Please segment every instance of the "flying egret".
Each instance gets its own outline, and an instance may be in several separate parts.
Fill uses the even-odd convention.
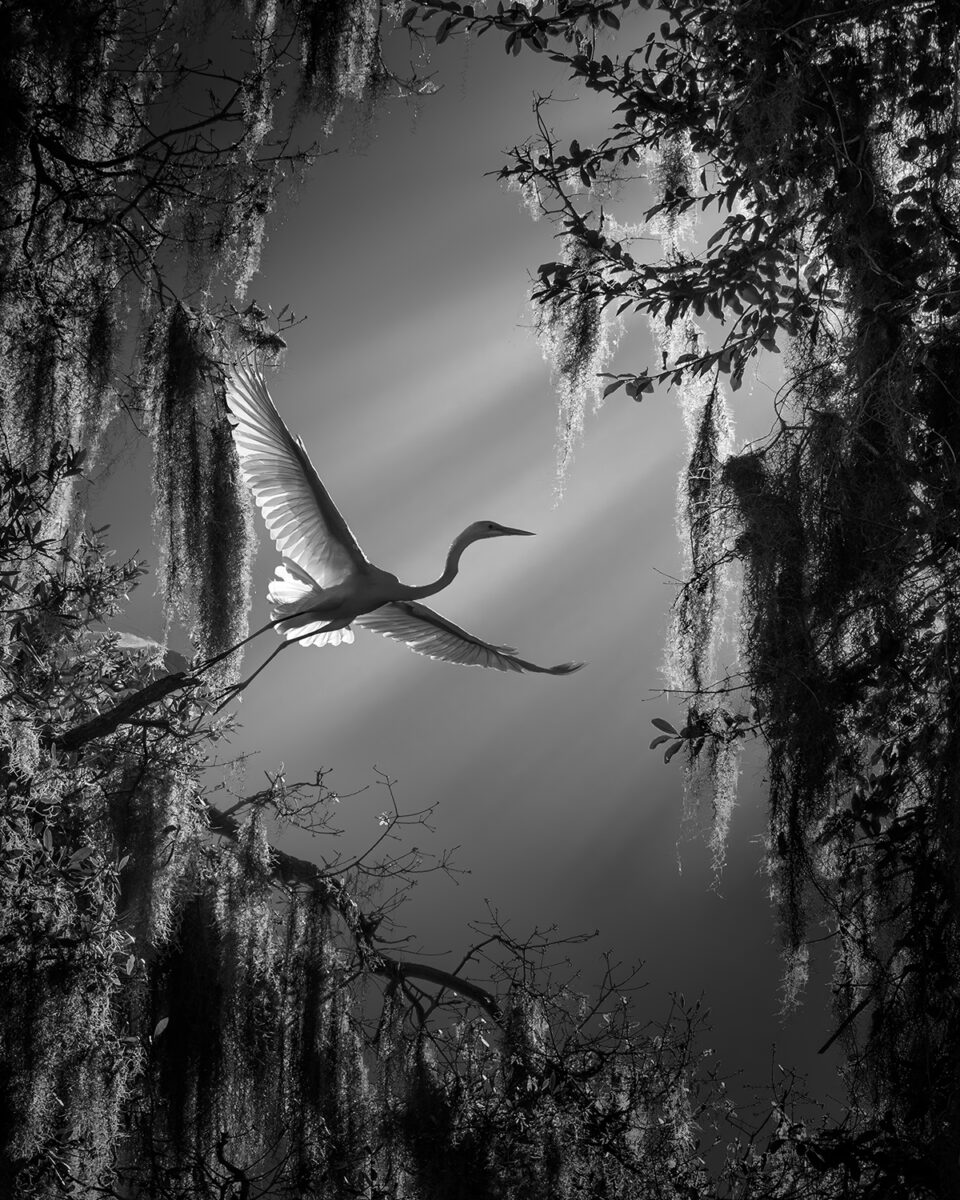
[[[273,607],[271,625],[286,639],[255,674],[259,674],[281,650],[294,642],[319,646],[353,642],[353,624],[392,638],[429,657],[456,663],[478,665],[504,671],[523,671],[562,675],[578,670],[582,664],[569,662],[546,668],[520,658],[512,648],[490,644],[453,624],[418,601],[446,588],[457,575],[462,554],[476,540],[511,535],[529,536],[528,532],[486,520],[474,522],[453,539],[441,577],[423,586],[408,586],[368,561],[314,469],[301,440],[293,438],[277,411],[258,368],[237,364],[227,378],[226,398],[242,476],[260,508],[267,528],[283,558],[267,591]],[[253,681],[251,676],[234,694]]]

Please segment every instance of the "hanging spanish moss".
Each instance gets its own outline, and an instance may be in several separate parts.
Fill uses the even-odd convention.
[[[83,1169],[94,1171],[107,1160],[121,1127],[120,1109],[139,1060],[137,1048],[121,1044],[114,1026],[115,1005],[122,989],[121,978],[112,971],[112,957],[126,951],[131,941],[117,926],[115,874],[98,839],[104,828],[95,764],[69,778],[49,763],[30,772],[37,807],[20,809],[21,818],[4,821],[4,854],[32,876],[28,895],[4,890],[3,914],[6,949],[0,961],[0,980],[5,998],[0,1047],[4,1081],[0,1118],[12,1156],[29,1161],[38,1145],[55,1140],[84,1150]],[[36,817],[45,815],[37,838]]]
[[[680,133],[663,139],[645,155],[651,166],[650,182],[656,206],[662,206],[651,221],[652,231],[659,237],[664,260],[676,259],[682,242],[692,238],[696,225],[695,210],[676,203],[679,198],[693,195],[697,186],[698,164],[688,133]]]
[[[801,988],[813,943],[828,938],[833,949],[836,1032],[848,1052],[853,1093],[874,1112],[873,1136],[896,1141],[876,1192],[953,1195],[958,1185],[960,1110],[955,1083],[960,1051],[955,982],[960,953],[960,840],[956,807],[957,750],[958,436],[956,389],[960,180],[960,27],[954,5],[715,3],[680,0],[641,47],[607,55],[585,21],[564,24],[565,49],[548,25],[532,20],[524,38],[542,34],[579,83],[611,101],[609,118],[593,140],[561,145],[536,109],[544,147],[515,149],[503,174],[537,196],[563,237],[579,241],[586,270],[575,275],[544,266],[537,298],[550,308],[586,293],[653,320],[661,359],[609,384],[637,400],[660,384],[677,388],[686,413],[690,455],[681,483],[680,528],[689,574],[678,599],[668,662],[671,682],[688,696],[687,721],[678,729],[659,719],[668,756],[708,765],[721,830],[734,779],[728,749],[752,733],[766,745],[769,798],[768,868],[785,942],[787,1000]],[[663,241],[661,261],[639,260],[627,239],[605,240],[602,218],[581,211],[568,169],[587,179],[610,161],[651,164],[655,202],[645,215]],[[733,455],[722,390],[738,391],[748,370],[775,394],[770,434]],[[735,560],[742,574],[740,655],[717,660],[725,573]],[[695,215],[708,225],[703,243],[693,238]]]
[[[111,818],[125,848],[127,861],[120,877],[120,901],[126,927],[141,945],[159,945],[169,937],[182,901],[196,887],[200,864],[200,842],[203,831],[202,813],[195,799],[195,785],[187,766],[174,760],[154,764],[148,769],[134,758],[123,775],[111,803]]]
[[[184,305],[176,304],[162,311],[150,329],[143,350],[144,377],[143,388],[148,405],[155,448],[153,482],[157,502],[154,528],[161,539],[158,578],[169,623],[176,614],[190,615],[190,603],[195,597],[196,578],[191,578],[193,537],[202,527],[200,516],[207,502],[203,490],[203,452],[206,439],[206,390],[211,364],[199,322]]]
[[[687,697],[685,757],[685,821],[693,824],[703,803],[709,804],[712,817],[708,836],[715,872],[720,873],[725,859],[726,842],[737,791],[740,747],[727,735],[731,713],[724,697],[728,674],[735,670],[738,650],[728,621],[731,580],[728,549],[731,531],[730,510],[716,502],[723,464],[733,449],[733,423],[722,385],[716,377],[681,373],[674,381],[687,439],[687,458],[678,478],[677,526],[685,579],[674,602],[664,661],[664,674],[671,690]],[[695,211],[675,202],[694,193],[697,186],[697,163],[688,135],[666,138],[652,157],[652,180],[659,209],[650,226],[660,239],[664,263],[683,265],[682,243],[694,236]],[[664,372],[707,351],[705,334],[691,314],[681,317],[669,311],[652,313],[650,321]]]
[[[307,108],[321,111],[327,128],[344,100],[359,101],[371,79],[388,75],[380,51],[380,0],[333,6],[327,3],[179,3],[157,6],[135,18],[124,3],[95,7],[72,0],[67,6],[21,5],[2,14],[0,81],[7,119],[0,148],[0,360],[0,422],[16,461],[41,463],[56,441],[85,448],[90,470],[114,416],[156,436],[155,511],[167,620],[182,619],[197,643],[215,654],[245,635],[251,526],[236,487],[235,464],[215,398],[213,365],[248,347],[247,325],[231,303],[244,298],[257,271],[275,196],[320,155],[318,145],[295,145],[291,125]],[[81,520],[75,486],[58,489],[58,511],[45,514],[51,535],[73,534]],[[258,329],[252,343],[258,350],[283,348],[279,329]],[[301,89],[299,107],[283,95]]]
[[[310,0],[303,4],[301,40],[301,103],[317,109],[325,119],[325,129],[329,132],[345,100],[360,101],[377,69],[380,9],[375,0]]]
[[[580,286],[573,292],[539,306],[536,311],[536,331],[542,354],[550,366],[559,401],[557,440],[557,496],[562,494],[565,477],[582,434],[587,407],[600,405],[603,391],[600,376],[613,351],[610,327],[604,317],[602,300],[587,279],[593,257],[590,250],[571,237],[565,241],[558,263],[559,273],[581,279]]]
[[[212,539],[208,553],[200,564],[194,598],[196,617],[196,642],[215,655],[244,639],[247,634],[252,581],[251,566],[255,545],[252,517],[246,491],[242,484],[236,454],[227,424],[221,417],[209,429],[206,455],[204,461],[207,493],[206,532]],[[234,676],[228,671],[223,671],[224,682],[231,682]]]
[[[149,1157],[176,1155],[189,1165],[202,1164],[216,1144],[220,1131],[233,1125],[225,1084],[229,1081],[231,1039],[224,1037],[224,1010],[232,999],[223,988],[222,973],[226,963],[223,933],[216,919],[215,897],[206,889],[190,899],[179,912],[174,937],[164,946],[151,979],[155,1026],[166,1020],[172,1036],[157,1036],[153,1049],[157,1093],[153,1111],[143,1111],[141,1136],[157,1146]],[[149,1126],[154,1121],[162,1122],[155,1129]]]
[[[208,655],[218,654],[246,636],[253,540],[251,522],[224,413],[218,402],[219,386],[209,333],[201,318],[179,303],[163,311],[154,321],[144,345],[142,385],[148,406],[155,452],[154,489],[157,500],[155,526],[160,545],[158,579],[169,624],[177,615],[185,619],[194,642]],[[197,555],[198,545],[209,546],[205,554]]]

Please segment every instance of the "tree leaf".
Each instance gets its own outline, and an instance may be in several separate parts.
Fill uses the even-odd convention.
[[[657,728],[673,736],[678,736],[678,731],[669,722],[664,719],[658,717],[652,719],[651,723]]]

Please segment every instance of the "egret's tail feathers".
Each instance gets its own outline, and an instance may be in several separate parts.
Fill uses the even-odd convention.
[[[290,559],[284,558],[268,588],[268,597],[272,604],[272,619],[279,622],[274,629],[289,641],[297,640],[303,645],[336,645],[353,643],[354,632],[348,627],[320,633],[321,628],[330,623],[329,617],[315,611],[316,605],[322,600],[323,590],[310,575]]]
[[[281,607],[299,604],[312,594],[318,594],[321,590],[314,579],[294,562],[288,558],[284,558],[283,563],[277,568],[275,577],[270,583],[268,589],[268,598],[272,603]]]
[[[300,639],[300,644],[307,646],[311,645],[320,646],[328,645],[332,646],[353,644],[355,636],[352,628],[348,627],[343,629],[318,634]]]
[[[284,617],[275,627],[276,631],[289,641],[299,641],[302,646],[314,645],[318,646],[348,644],[354,642],[354,631],[348,626],[343,628],[320,632],[329,623],[328,619],[306,612],[293,610],[288,617],[283,610],[288,606],[282,606],[273,610],[273,619]]]

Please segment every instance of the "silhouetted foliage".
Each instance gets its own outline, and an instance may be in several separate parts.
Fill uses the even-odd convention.
[[[808,942],[825,932],[834,947],[838,1031],[847,1046],[853,1097],[874,1115],[860,1142],[841,1133],[794,1142],[794,1150],[825,1169],[842,1195],[955,1195],[960,1184],[960,1108],[958,1104],[960,917],[957,793],[960,734],[957,645],[958,547],[958,401],[951,366],[958,353],[960,22],[956,6],[924,0],[793,4],[762,0],[673,0],[636,36],[620,23],[625,3],[521,5],[476,10],[455,0],[431,0],[413,6],[407,24],[442,42],[455,27],[505,33],[507,51],[544,51],[579,84],[610,102],[610,121],[589,144],[553,133],[537,105],[538,137],[516,149],[501,175],[559,226],[564,255],[539,267],[534,299],[559,332],[555,313],[591,302],[606,312],[649,317],[662,361],[610,378],[606,391],[643,399],[659,383],[677,388],[690,427],[691,466],[681,483],[680,522],[691,573],[677,600],[670,683],[689,697],[686,723],[657,722],[668,759],[681,750],[691,778],[706,775],[721,838],[732,796],[731,748],[752,732],[768,749],[770,832],[768,857],[788,956],[788,988],[802,986]],[[727,432],[725,390],[737,391],[763,351],[784,356],[771,436],[734,454]],[[736,563],[742,576],[740,662],[718,663],[726,572]],[[660,239],[661,257],[645,251],[651,233]]]
[[[743,737],[762,736],[769,752],[771,823],[768,856],[794,981],[820,923],[836,948],[837,1029],[848,1051],[849,1110],[843,1119],[799,1112],[787,1087],[754,1127],[738,1118],[697,1056],[698,1010],[679,1008],[662,1028],[640,1024],[613,969],[589,994],[549,970],[559,939],[483,927],[455,972],[395,955],[387,937],[396,898],[375,889],[424,869],[403,852],[374,866],[333,854],[300,861],[269,846],[268,817],[326,828],[333,795],[325,786],[284,781],[220,809],[203,774],[223,734],[206,685],[104,630],[143,568],[111,560],[98,533],[80,533],[77,481],[114,413],[125,410],[152,437],[164,594],[208,654],[245,634],[249,525],[221,412],[221,361],[241,346],[279,354],[284,321],[245,299],[278,188],[319,152],[293,143],[293,116],[315,110],[324,124],[389,75],[380,46],[390,13],[378,3],[39,4],[28,0],[0,11],[0,423],[0,594],[3,598],[0,847],[0,1189],[13,1197],[271,1197],[817,1197],[955,1196],[960,1179],[958,947],[958,409],[951,378],[958,312],[958,18],[950,5],[923,0],[788,4],[765,0],[667,3],[659,27],[620,55],[604,53],[603,37],[623,39],[623,1],[474,9],[453,0],[414,6],[401,22],[442,42],[459,28],[500,29],[510,53],[545,51],[614,109],[596,144],[560,143],[537,104],[538,140],[517,148],[503,176],[561,227],[561,255],[540,266],[534,296],[561,395],[561,465],[568,462],[615,333],[605,315],[649,317],[660,362],[609,378],[605,391],[641,400],[665,382],[680,393],[691,451],[677,513],[691,575],[677,598],[669,672],[689,707],[678,727],[658,718],[667,759],[679,754],[715,805],[719,864]],[[787,361],[771,437],[734,454],[727,397],[764,350]],[[733,565],[742,573],[740,663],[722,664],[724,599]],[[642,166],[652,181],[643,223],[614,217]],[[390,830],[429,819],[399,810],[391,790]],[[710,221],[707,245],[695,242],[694,216]]]
[[[113,417],[125,411],[155,444],[154,482],[162,553],[158,576],[169,618],[184,616],[194,638],[214,654],[246,633],[251,535],[223,424],[220,363],[242,347],[275,357],[283,348],[282,328],[295,318],[274,319],[254,303],[238,310],[258,263],[267,221],[278,193],[320,156],[316,143],[296,144],[295,117],[319,106],[327,131],[345,100],[357,101],[371,81],[392,77],[382,57],[380,0],[347,0],[335,6],[300,0],[251,4],[220,0],[202,3],[45,4],[29,0],[3,9],[0,46],[4,125],[0,149],[0,419],[14,460],[40,463],[55,440],[83,446],[94,461]],[[75,496],[64,488],[51,526],[75,514]],[[283,94],[303,85],[299,110]],[[207,553],[209,547],[229,548],[229,562]]]

